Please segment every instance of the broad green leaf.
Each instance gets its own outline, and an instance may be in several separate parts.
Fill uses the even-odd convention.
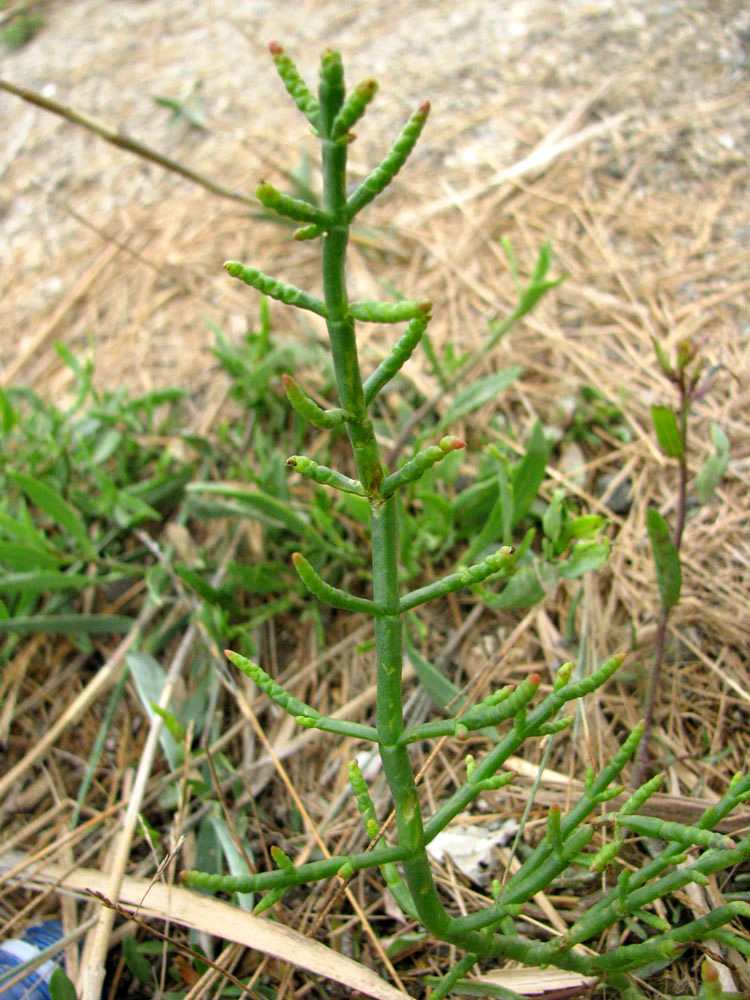
[[[715,450],[708,458],[695,480],[695,491],[701,503],[707,503],[712,499],[716,488],[726,472],[729,461],[729,442],[722,429],[717,424],[711,424],[711,437]]]
[[[669,609],[675,606],[679,601],[681,586],[681,567],[679,555],[671,539],[668,526],[660,513],[655,508],[648,508],[646,516],[647,528],[649,535],[656,569],[657,581],[662,606]]]
[[[590,539],[603,530],[606,524],[606,518],[599,515],[590,514],[592,515],[583,515],[569,521],[566,529],[568,537],[579,539]]]
[[[520,567],[508,581],[501,592],[497,594],[485,591],[483,587],[480,592],[483,602],[489,607],[496,610],[524,609],[532,606],[544,598],[545,590],[537,572],[533,566],[528,565]]]
[[[102,431],[97,437],[97,443],[94,451],[90,458],[91,465],[96,466],[100,465],[112,456],[116,451],[122,442],[124,437],[123,433],[117,428],[110,427]]]
[[[571,554],[565,560],[555,565],[556,569],[563,578],[570,579],[575,579],[589,572],[597,569],[605,563],[609,555],[610,545],[608,540],[596,541],[592,539],[586,539],[577,542],[573,547]]]
[[[58,553],[28,545],[11,542],[0,542],[0,561],[17,571],[22,571],[40,568],[50,568],[58,566],[68,561],[66,557]]]
[[[513,526],[517,525],[529,511],[534,500],[544,479],[549,452],[549,448],[544,433],[541,422],[537,420],[534,425],[528,441],[524,457],[514,471],[513,480],[514,505],[513,516]]]
[[[82,636],[94,634],[125,634],[133,627],[134,619],[121,615],[93,615],[81,614],[72,614],[18,616],[0,621],[0,633],[19,632],[39,634],[43,633],[64,634],[70,636]]]
[[[125,935],[123,939],[122,946],[123,957],[126,965],[135,978],[144,983],[152,983],[152,978],[151,963],[140,951],[137,943],[133,937],[129,935]]]
[[[663,406],[651,406],[652,419],[657,438],[660,446],[665,455],[670,458],[679,458],[683,455],[684,445],[675,414],[670,408]]]
[[[236,843],[233,835],[224,819],[216,814],[212,814],[207,818],[213,827],[227,862],[231,875],[236,876],[246,876],[252,874],[242,853]],[[237,892],[236,897],[238,905],[249,912],[252,912],[254,905],[254,897],[252,893],[241,893]],[[250,846],[246,842],[245,847],[247,853],[251,858]]]
[[[222,874],[222,847],[215,827],[208,816],[200,823],[197,839],[195,865],[197,870],[214,874]],[[196,886],[196,891],[211,894],[210,890],[204,890]]]
[[[152,704],[158,704],[166,679],[165,672],[155,658],[148,654],[132,652],[126,656],[126,663],[134,680],[140,700],[150,722],[157,716]],[[175,770],[180,764],[182,755],[181,748],[167,728],[162,727],[159,734],[159,740],[171,769]]]
[[[49,990],[50,1000],[77,1000],[76,993],[74,985],[65,973],[62,968],[56,968],[51,975],[49,983]]]
[[[59,494],[47,484],[25,473],[9,472],[10,476],[13,480],[32,502],[42,510],[67,532],[77,543],[82,553],[88,558],[96,557],[96,551],[89,538],[85,525],[73,507]]]
[[[404,642],[407,655],[420,681],[432,700],[440,709],[445,711],[450,703],[450,712],[455,713],[467,700],[461,696],[459,688],[440,671],[422,656],[412,643],[407,629],[404,629]]]
[[[512,366],[503,370],[481,378],[460,391],[455,397],[449,406],[444,418],[440,422],[441,428],[459,420],[463,417],[496,398],[498,394],[506,389],[521,375],[523,370],[521,366]]]

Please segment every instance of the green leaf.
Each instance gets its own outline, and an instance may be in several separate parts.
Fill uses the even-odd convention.
[[[488,548],[499,540],[505,545],[504,528],[507,516],[507,509],[501,493],[497,498],[488,516],[459,561],[463,564],[468,564],[474,561]]]
[[[286,528],[297,536],[316,543],[320,542],[321,538],[312,526],[300,515],[296,512],[289,502],[283,502],[263,492],[242,487],[218,483],[201,482],[188,485],[188,492],[207,494],[228,498],[238,501],[245,514],[275,528]]]
[[[140,951],[138,945],[134,938],[127,934],[123,939],[122,950],[123,948],[123,957],[126,965],[135,978],[142,982],[147,983],[152,982],[151,965],[147,958]]]
[[[499,594],[488,593],[482,590],[482,599],[485,604],[495,610],[525,609],[532,606],[542,600],[545,596],[545,590],[534,567],[527,565],[520,567]]]
[[[252,873],[243,854],[238,847],[235,841],[234,836],[223,818],[212,813],[207,819],[212,825],[227,862],[231,875],[241,877],[251,875]],[[236,895],[238,905],[249,912],[253,911],[254,903],[254,897],[252,893],[238,893]],[[250,857],[249,845],[245,844],[246,851]]]
[[[181,723],[173,713],[166,709],[162,709],[157,703],[152,701],[150,706],[153,710],[163,721],[168,731],[176,742],[181,745],[184,742],[187,730],[185,726]]]
[[[511,546],[513,535],[513,519],[515,506],[513,481],[509,464],[506,460],[501,457],[497,475],[497,480],[503,515],[502,534],[502,544]]]
[[[249,564],[230,562],[227,568],[227,585],[234,588],[240,587],[249,593],[258,594],[286,593],[291,587],[293,582],[286,565],[278,562],[266,562]]]
[[[459,392],[452,401],[443,419],[439,422],[441,428],[458,420],[485,404],[495,399],[498,394],[508,388],[522,373],[522,367],[516,365],[479,379]]]
[[[21,572],[29,570],[52,568],[66,562],[66,557],[55,552],[29,545],[20,544],[15,542],[0,542],[0,561],[16,571]]]
[[[557,543],[560,537],[563,521],[565,491],[561,488],[554,491],[553,497],[544,514],[542,520],[543,529],[545,534],[553,544]]]
[[[49,985],[50,1000],[77,1000],[75,988],[72,982],[61,968],[56,968],[53,972],[50,978]]]
[[[97,634],[125,634],[133,627],[134,619],[121,615],[78,615],[72,614],[19,616],[0,621],[0,633],[19,632],[38,634],[44,632],[74,636]]]
[[[668,526],[660,513],[655,508],[649,508],[646,515],[647,527],[651,543],[656,570],[657,580],[662,606],[669,609],[675,606],[679,601],[681,586],[681,567],[679,555],[671,539]]]
[[[528,441],[524,457],[514,471],[513,482],[514,503],[513,520],[513,526],[517,525],[529,511],[534,500],[544,479],[549,452],[549,449],[541,423],[538,419],[535,423]]]
[[[222,874],[222,850],[216,829],[208,815],[199,826],[197,839],[195,865],[197,870],[213,874]],[[195,886],[198,892],[210,892],[199,887]]]
[[[412,642],[407,629],[404,629],[404,642],[407,655],[420,681],[433,702],[441,709],[445,711],[450,703],[450,712],[455,713],[467,700],[461,695],[458,687],[420,654]]]
[[[158,703],[163,688],[166,681],[166,675],[158,661],[149,654],[132,652],[126,656],[126,663],[135,682],[141,703],[150,723],[156,715],[153,705]],[[159,740],[170,767],[174,770],[180,765],[182,756],[181,748],[167,728],[162,727],[159,734]]]
[[[162,565],[157,563],[148,568],[145,575],[145,580],[148,593],[150,600],[159,607],[163,606],[165,596],[171,587],[172,581],[167,569]]]
[[[24,499],[19,497],[19,506],[22,517],[16,518],[4,513],[0,513],[0,532],[12,539],[28,544],[32,547],[48,550],[52,548],[43,532],[37,529],[29,513]]]
[[[575,579],[602,566],[607,560],[610,549],[610,544],[608,540],[598,541],[591,539],[586,539],[577,542],[573,547],[571,554],[564,560],[556,565],[556,569],[563,578],[570,579]]]
[[[566,533],[570,538],[583,539],[593,538],[597,534],[604,529],[607,519],[599,515],[590,514],[592,515],[582,515],[568,522]]]
[[[540,249],[533,273],[527,286],[519,291],[519,304],[514,314],[516,319],[520,318],[533,309],[536,304],[546,292],[560,285],[566,278],[565,274],[556,279],[547,280],[546,276],[551,260],[551,247],[550,243],[545,243]]]
[[[184,582],[188,584],[206,604],[221,607],[228,610],[234,609],[235,601],[230,594],[221,592],[215,588],[199,573],[181,564],[174,564],[174,571]]]
[[[80,590],[97,582],[90,577],[80,574],[69,574],[52,570],[36,570],[28,572],[10,573],[3,575],[0,579],[0,591],[4,594],[22,593],[26,591],[46,592],[71,589]]]
[[[4,390],[0,386],[0,431],[4,435],[8,435],[17,423],[19,418],[18,414],[11,404],[10,400]]]
[[[88,558],[95,558],[96,550],[89,539],[85,525],[73,507],[61,496],[47,484],[27,474],[15,472],[9,472],[10,477],[27,496],[30,500],[50,517],[59,525],[77,542],[81,552]]]
[[[726,472],[729,461],[729,442],[722,429],[717,424],[712,424],[710,433],[715,450],[708,458],[695,480],[695,491],[701,503],[707,503],[712,499],[716,488]]]
[[[657,438],[660,446],[665,455],[670,458],[680,458],[684,451],[684,445],[675,414],[670,408],[663,406],[651,406],[652,419]]]
[[[653,344],[659,366],[662,372],[666,377],[670,378],[675,375],[673,368],[669,363],[661,346],[656,339],[652,337],[652,344]]]

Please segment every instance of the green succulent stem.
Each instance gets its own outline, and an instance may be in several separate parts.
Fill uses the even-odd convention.
[[[561,709],[605,684],[624,660],[614,655],[588,676],[573,680],[573,664],[563,665],[544,697],[540,673],[530,673],[519,685],[502,688],[456,717],[405,727],[403,701],[404,615],[421,605],[493,578],[510,578],[526,549],[505,546],[482,560],[402,595],[399,579],[398,493],[465,442],[449,436],[417,453],[393,473],[386,468],[368,408],[408,360],[425,333],[432,307],[430,301],[350,302],[345,274],[350,221],[393,180],[415,146],[430,110],[426,102],[411,117],[378,167],[347,197],[346,173],[350,128],[363,116],[376,91],[374,81],[364,81],[347,99],[340,55],[328,49],[321,60],[318,96],[314,97],[288,55],[274,42],[270,50],[284,85],[321,140],[323,193],[321,209],[290,197],[263,183],[256,193],[267,208],[304,223],[296,238],[321,237],[322,299],[245,265],[229,261],[226,271],[262,293],[324,317],[330,342],[339,405],[323,410],[288,374],[282,378],[291,406],[314,426],[329,429],[344,426],[351,445],[355,478],[299,455],[288,459],[288,466],[317,483],[365,498],[370,511],[372,598],[359,596],[329,585],[301,552],[291,557],[299,577],[315,597],[336,607],[373,617],[377,682],[374,727],[327,717],[288,692],[252,661],[228,651],[229,659],[302,726],[377,745],[396,815],[396,845],[372,844],[368,851],[295,865],[281,850],[273,849],[277,870],[237,878],[185,872],[183,878],[196,886],[216,890],[266,893],[256,911],[271,907],[289,887],[379,866],[399,905],[435,936],[466,951],[435,994],[443,998],[480,957],[512,959],[533,966],[549,965],[586,974],[604,973],[621,994],[634,996],[624,972],[677,954],[686,942],[717,934],[735,915],[748,916],[748,904],[729,903],[681,928],[665,929],[645,908],[668,892],[750,859],[750,837],[738,842],[711,832],[716,823],[750,794],[750,776],[738,776],[724,797],[691,826],[634,815],[658,786],[656,780],[636,789],[617,815],[614,839],[597,853],[584,853],[596,831],[585,822],[602,804],[622,791],[615,783],[637,751],[646,724],[640,723],[599,773],[588,772],[584,792],[565,815],[556,805],[549,811],[546,832],[484,909],[456,918],[448,913],[438,891],[425,848],[480,794],[498,789],[515,778],[507,763],[527,739],[550,736],[571,724]],[[662,853],[638,870],[624,873],[564,934],[543,943],[522,938],[513,922],[525,904],[573,865],[602,867],[611,863],[624,838],[623,829],[667,841]],[[409,751],[411,743],[448,736],[465,741],[470,733],[506,722],[506,731],[478,762],[467,756],[466,780],[425,819]],[[363,379],[356,338],[356,322],[407,323],[405,332],[370,376]],[[573,950],[577,944],[600,936],[625,916],[650,922],[656,934],[643,943],[618,947],[607,955],[589,955]],[[549,247],[544,247],[529,285],[519,289],[521,305],[492,335],[497,339],[557,281],[548,281]],[[374,842],[380,833],[375,808],[358,765],[350,765],[350,782],[369,839]],[[698,848],[699,859],[679,869],[688,848]]]

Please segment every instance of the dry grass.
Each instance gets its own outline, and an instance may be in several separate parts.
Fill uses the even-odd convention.
[[[524,271],[546,239],[568,281],[486,359],[487,370],[520,362],[526,375],[497,405],[521,439],[535,419],[563,428],[583,387],[594,387],[623,412],[626,437],[557,460],[547,487],[561,483],[587,507],[610,515],[614,545],[609,567],[587,583],[576,621],[587,667],[617,649],[633,649],[623,676],[587,705],[577,745],[561,743],[549,767],[566,780],[609,756],[639,716],[658,608],[644,515],[651,504],[670,518],[676,498],[676,473],[658,451],[650,425],[650,405],[670,401],[670,388],[655,372],[651,338],[672,346],[685,337],[698,339],[717,379],[691,422],[691,465],[696,469],[707,455],[711,421],[730,437],[730,468],[712,503],[691,512],[683,544],[683,599],[673,615],[656,728],[669,782],[664,814],[695,817],[691,796],[714,800],[750,755],[750,445],[749,210],[746,33],[739,4],[699,4],[654,14],[647,5],[513,4],[507,17],[524,28],[501,53],[476,49],[494,23],[494,4],[476,3],[463,14],[436,2],[418,34],[412,5],[394,0],[378,8],[310,5],[307,20],[279,11],[262,30],[254,8],[243,21],[215,1],[211,23],[186,4],[184,34],[173,30],[178,4],[111,4],[131,27],[117,30],[92,3],[49,5],[49,25],[34,45],[51,46],[56,24],[85,44],[70,78],[49,62],[61,99],[125,129],[241,192],[296,165],[296,141],[307,141],[262,56],[261,42],[277,35],[301,60],[310,73],[321,41],[333,40],[353,65],[349,79],[370,74],[372,52],[384,94],[351,152],[355,171],[371,164],[405,115],[426,92],[433,100],[433,121],[415,157],[388,197],[372,208],[350,256],[355,295],[377,298],[383,280],[436,303],[432,340],[469,351],[482,342],[488,318],[505,313],[514,295],[499,241],[510,237]],[[311,290],[317,282],[313,252],[270,224],[249,221],[238,207],[147,166],[1,95],[11,140],[0,164],[5,179],[0,357],[5,384],[22,380],[59,399],[70,387],[51,342],[95,347],[99,379],[108,385],[190,385],[194,430],[207,435],[226,414],[226,386],[213,370],[202,315],[239,334],[255,306],[220,270],[224,257],[242,258]],[[119,851],[129,877],[152,877],[158,858],[122,835],[122,818],[147,736],[132,698],[117,718],[119,741],[108,748],[81,828],[65,835],[82,762],[88,755],[120,653],[104,642],[88,658],[49,638],[24,643],[2,678],[2,732],[8,777],[0,778],[3,849],[22,849],[52,864],[110,872]],[[268,824],[251,832],[259,867],[268,841],[283,840],[296,858],[317,848],[339,854],[362,842],[351,808],[337,810],[349,748],[296,729],[253,694],[234,689],[221,700],[229,735],[223,747],[243,769],[247,805]],[[426,611],[431,657],[445,661],[458,684],[497,686],[569,659],[565,624],[577,587],[562,584],[543,606],[522,616],[474,611],[458,598]],[[316,650],[312,627],[292,619],[269,624],[264,640],[271,672],[321,710],[365,720],[373,713],[372,654],[357,652],[368,626],[334,619],[327,653]],[[396,928],[376,877],[361,875],[320,924],[336,886],[317,885],[284,906],[283,922],[344,954],[357,940],[362,962],[380,967],[377,939]],[[97,907],[4,878],[0,890],[3,935],[30,916],[61,911],[68,927],[80,926]],[[197,73],[204,74],[209,133],[168,130],[148,95],[179,90]],[[147,763],[139,805],[189,846],[198,803],[186,804],[173,821],[155,803],[169,778]],[[459,755],[446,743],[426,772],[422,790],[429,809],[458,781]],[[447,949],[419,945],[397,968],[407,992],[417,996],[416,977],[451,962]],[[2,74],[41,90],[49,48],[5,57]],[[289,966],[264,957],[257,970],[279,984],[278,997],[319,996]],[[518,817],[534,770],[494,798],[481,822]],[[575,915],[580,899],[540,900],[539,919],[558,931]],[[438,876],[458,911],[471,906],[472,888],[450,864]],[[681,964],[661,982],[662,996],[697,989],[696,965]],[[606,507],[612,490],[629,482],[633,505],[624,517]],[[362,357],[375,360],[383,349],[382,330],[367,328]],[[284,335],[301,336],[294,316],[278,308],[273,323]],[[302,830],[293,831],[287,784],[298,791]],[[721,887],[714,885],[689,907],[717,906]],[[428,395],[435,389],[427,370],[416,367],[413,382]],[[735,988],[750,990],[746,969],[734,958]],[[462,431],[480,442],[490,412]],[[539,801],[561,794],[551,773]],[[188,995],[210,995],[204,979]],[[204,32],[197,50],[187,27]],[[156,37],[152,59],[141,35]],[[131,31],[129,50],[116,31]]]

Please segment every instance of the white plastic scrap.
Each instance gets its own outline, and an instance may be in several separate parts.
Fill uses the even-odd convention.
[[[499,873],[489,870],[492,862],[492,848],[496,845],[506,845],[515,835],[519,825],[513,820],[507,820],[499,828],[491,830],[487,828],[474,825],[461,826],[453,825],[439,833],[427,846],[427,850],[434,859],[440,863],[447,855],[459,871],[477,885],[485,885]]]

